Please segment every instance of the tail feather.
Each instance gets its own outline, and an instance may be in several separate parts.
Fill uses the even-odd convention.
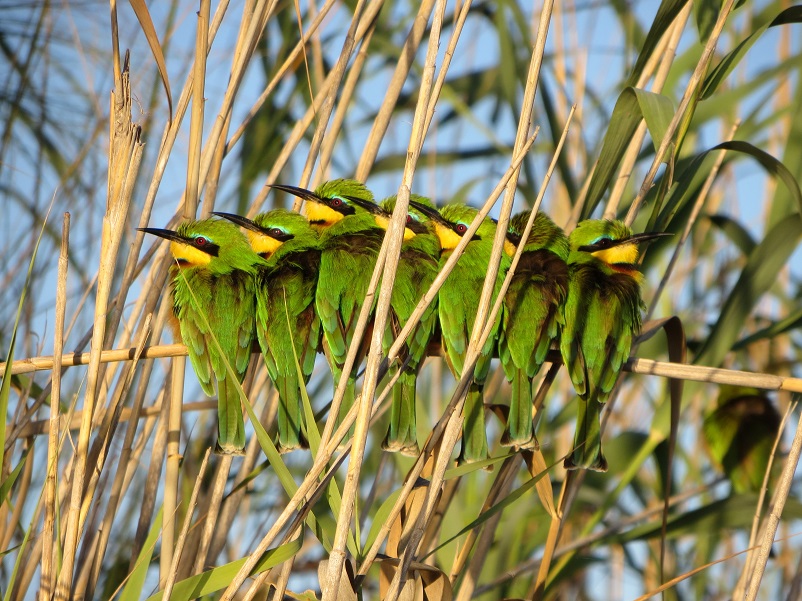
[[[276,379],[276,383],[279,393],[279,404],[277,417],[279,449],[281,453],[289,452],[297,449],[308,448],[308,443],[302,432],[302,412],[300,388],[296,377],[283,376]]]
[[[502,446],[517,446],[525,448],[537,448],[538,444],[535,437],[532,410],[532,395],[531,382],[523,369],[516,369],[512,381],[512,388],[508,419],[501,440]]]
[[[416,456],[421,452],[417,441],[416,418],[416,375],[414,371],[402,373],[392,392],[393,397],[391,411],[391,416],[388,431],[382,444],[382,448],[391,452],[398,452],[410,456]]]
[[[607,462],[602,452],[600,422],[600,416],[603,405],[594,399],[586,400],[581,397],[578,400],[577,418],[573,452],[564,461],[564,468],[569,469],[585,469],[602,472],[607,471]]]
[[[216,454],[231,455],[240,455],[244,454],[245,441],[244,424],[240,397],[237,385],[228,376],[217,381],[218,391],[218,440],[215,450]]]
[[[464,419],[462,437],[462,447],[458,463],[470,463],[485,460],[489,456],[485,425],[483,397],[483,388],[476,383],[472,383],[468,392],[463,409]]]

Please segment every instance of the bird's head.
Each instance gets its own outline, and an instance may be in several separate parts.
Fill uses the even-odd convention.
[[[273,184],[271,187],[287,192],[305,200],[305,214],[310,224],[317,229],[324,229],[340,221],[347,216],[365,212],[375,214],[379,213],[372,194],[365,185],[354,180],[344,179],[336,179],[321,184],[314,192],[300,187]]]
[[[569,236],[569,240],[572,252],[586,253],[614,269],[628,271],[633,270],[640,253],[639,245],[659,237],[670,236],[670,233],[656,232],[633,234],[630,228],[621,221],[605,220],[587,220],[578,224]]]
[[[285,209],[276,209],[257,215],[253,220],[234,214],[218,212],[213,213],[228,220],[243,228],[253,250],[263,258],[267,259],[271,256],[286,242],[299,238],[304,238],[314,241],[317,236],[307,220],[301,214]]]
[[[409,205],[432,221],[443,252],[452,251],[467,232],[471,223],[478,213],[477,209],[461,203],[452,203],[441,208],[439,212],[430,206],[411,200]],[[485,218],[477,231],[472,237],[471,241],[480,241],[485,239],[492,241],[495,225],[492,219]]]
[[[404,238],[406,242],[418,235],[425,234],[434,234],[434,230],[428,217],[410,204],[408,208]],[[385,199],[379,203],[380,208],[385,212],[386,218],[382,224],[382,217],[377,217],[376,222],[386,230],[390,218],[395,208],[397,197],[394,195]],[[423,196],[415,194],[410,194],[410,201],[430,207],[435,211],[434,206],[429,199]]]
[[[197,267],[202,267],[220,273],[228,273],[234,269],[249,270],[261,260],[253,252],[247,240],[235,225],[226,221],[209,220],[189,220],[182,223],[174,230],[150,228],[141,228],[141,231],[155,235],[170,241],[170,251],[178,267],[183,269]]]
[[[550,250],[565,260],[569,251],[567,239],[561,229],[544,213],[538,212],[535,217],[534,221],[525,245],[529,250],[546,249]],[[525,231],[530,215],[530,211],[525,211],[515,215],[510,219],[506,236],[505,251],[509,256],[513,255]]]

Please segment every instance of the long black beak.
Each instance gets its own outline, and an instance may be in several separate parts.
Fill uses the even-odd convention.
[[[138,228],[138,230],[147,233],[172,241],[185,243],[188,241],[176,232],[172,230],[165,229],[151,228]]]
[[[662,237],[670,237],[674,235],[674,234],[667,232],[649,232],[645,233],[635,234],[624,240],[620,241],[620,243],[633,243],[640,244]]]
[[[373,214],[390,218],[391,214],[386,211],[375,202],[369,201],[356,197],[345,195],[341,197],[345,199],[350,203],[352,203],[364,209]]]
[[[322,199],[311,191],[300,187],[278,184],[267,185],[267,187],[274,188],[286,192],[305,200],[321,203]]]
[[[446,227],[450,227],[453,225],[443,218],[437,210],[410,199],[409,204],[431,220],[436,222]]]
[[[246,229],[259,233],[264,233],[262,229],[251,220],[240,215],[223,212],[213,212],[211,214],[224,218]]]

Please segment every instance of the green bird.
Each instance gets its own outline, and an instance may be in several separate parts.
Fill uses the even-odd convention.
[[[301,384],[307,384],[311,375],[320,339],[320,324],[314,305],[320,259],[320,248],[317,233],[301,214],[283,209],[276,209],[269,212],[257,215],[253,220],[227,213],[214,213],[243,227],[254,251],[266,260],[266,264],[258,269],[256,280],[256,334],[271,379],[279,393],[279,405],[277,417],[279,451],[286,452],[309,446],[302,432],[302,413]],[[298,365],[302,371],[299,378]]]
[[[252,250],[245,236],[231,223],[215,220],[185,221],[175,230],[144,228],[140,230],[171,241],[170,250],[175,262],[172,269],[173,312],[178,321],[178,333],[188,348],[190,360],[204,392],[210,396],[214,395],[213,378],[216,383],[218,402],[218,437],[216,452],[223,454],[242,454],[245,443],[244,425],[239,390],[228,373],[226,363],[233,370],[239,384],[243,381],[249,362],[254,331],[255,297],[255,279],[257,268],[266,263]]]
[[[632,341],[641,329],[641,312],[644,308],[640,293],[643,277],[638,268],[639,244],[670,233],[646,233],[633,235],[630,228],[620,221],[589,220],[579,223],[570,235],[569,274],[568,294],[564,307],[564,319],[560,347],[563,360],[579,398],[576,430],[573,451],[564,461],[565,469],[587,469],[606,472],[607,464],[601,449],[600,412],[614,387],[624,363],[629,357]]]
[[[512,389],[507,423],[500,442],[504,446],[537,447],[532,412],[532,381],[545,360],[552,343],[558,339],[562,318],[562,309],[567,293],[569,243],[562,230],[544,213],[538,212],[504,299],[504,322],[499,334],[498,351],[501,363]],[[527,211],[515,215],[509,222],[505,251],[511,259],[522,237],[531,212]]]
[[[433,225],[424,214],[410,205],[406,223],[405,239],[402,245],[391,300],[391,311],[385,338],[385,353],[389,350],[392,342],[406,324],[413,311],[436,277],[439,269],[440,244]],[[416,383],[418,373],[427,354],[427,348],[437,328],[437,301],[431,303],[410,335],[400,359],[404,361],[403,370],[392,392],[391,414],[389,428],[382,445],[385,450],[417,457],[420,451],[417,440],[416,417]],[[384,219],[389,220],[397,199],[393,196],[382,201],[379,206],[387,212]],[[412,194],[411,199],[434,209],[434,205],[425,197]],[[377,218],[380,223],[385,222],[382,218]]]
[[[337,388],[342,375],[342,369],[355,332],[357,319],[363,305],[385,232],[376,220],[385,215],[375,202],[372,194],[361,182],[345,179],[338,179],[323,183],[314,192],[293,186],[277,185],[271,186],[305,199],[305,212],[310,224],[319,234],[321,253],[315,304],[323,332],[325,353]],[[367,352],[370,337],[366,335],[360,343],[360,349],[350,375],[336,423],[340,423],[354,402],[357,371]]]
[[[438,313],[446,362],[455,377],[461,378],[471,333],[478,309],[481,293],[491,254],[496,225],[492,219],[485,218],[438,293]],[[485,425],[483,395],[483,386],[489,370],[496,344],[501,318],[500,313],[494,321],[491,334],[486,340],[474,370],[474,378],[467,395],[463,410],[464,419],[460,463],[466,463],[484,460],[489,456]],[[459,203],[454,203],[444,206],[438,212],[425,205],[411,201],[413,207],[431,219],[441,244],[440,267],[444,265],[478,213],[475,208]],[[510,262],[509,257],[503,253],[495,285],[492,303],[498,294]]]

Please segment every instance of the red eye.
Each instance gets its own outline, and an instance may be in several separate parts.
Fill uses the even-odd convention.
[[[279,228],[270,228],[268,232],[271,237],[276,238],[283,236],[284,232]]]
[[[455,225],[454,229],[459,235],[463,235],[467,232],[468,228],[468,226],[462,223],[459,223]]]
[[[202,236],[196,236],[194,240],[195,245],[199,247],[203,247],[204,246],[208,243],[208,239]]]
[[[334,208],[337,208],[342,206],[343,202],[340,198],[334,198],[330,199],[330,206]]]
[[[406,223],[408,224],[412,224],[414,220],[411,215],[408,215],[406,219]]]

